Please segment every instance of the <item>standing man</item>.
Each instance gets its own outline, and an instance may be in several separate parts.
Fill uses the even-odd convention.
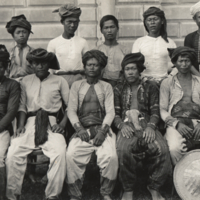
[[[84,174],[86,166],[89,162],[92,154],[95,150],[97,157],[97,165],[99,166],[101,175],[101,187],[100,191],[105,200],[111,200],[110,195],[114,188],[118,169],[118,160],[116,152],[116,147],[115,145],[116,137],[110,128],[112,122],[114,117],[114,112],[113,91],[110,84],[100,80],[99,79],[102,69],[107,65],[107,58],[104,53],[97,50],[92,50],[85,53],[82,60],[84,65],[85,71],[86,79],[77,81],[73,84],[70,93],[68,112],[68,116],[76,132],[72,137],[73,138],[70,142],[67,151],[67,175],[66,179],[68,186],[68,193],[72,200],[81,199],[81,190],[84,178]]]
[[[122,200],[132,200],[133,190],[136,183],[136,167],[138,162],[141,161],[147,169],[149,178],[147,187],[151,194],[153,200],[164,200],[164,199],[159,192],[160,187],[163,185],[167,177],[171,171],[171,166],[169,152],[166,142],[157,128],[158,123],[160,119],[159,108],[159,92],[155,84],[148,80],[144,82],[141,82],[140,75],[145,68],[144,65],[144,56],[140,53],[132,53],[125,56],[122,62],[122,68],[124,76],[124,79],[122,83],[118,83],[114,90],[115,115],[114,122],[115,125],[119,130],[117,141],[117,151],[119,159],[119,177],[122,183],[124,192]],[[139,119],[139,127],[138,124],[138,120],[136,116],[137,112]]]
[[[66,143],[63,135],[67,119],[67,115],[66,111],[63,118],[59,124],[57,124],[56,117],[58,112],[62,106],[62,100],[67,107],[68,102],[69,88],[67,83],[64,78],[53,75],[48,72],[49,68],[57,70],[60,68],[56,57],[54,53],[49,53],[45,50],[40,48],[34,50],[27,55],[27,59],[34,68],[35,70],[35,74],[29,75],[23,78],[21,82],[21,99],[19,109],[19,117],[18,128],[16,133],[17,137],[13,139],[8,151],[6,162],[7,180],[7,188],[6,195],[9,200],[17,200],[21,194],[21,190],[27,163],[27,155],[31,153],[36,148],[40,147],[45,155],[50,159],[49,169],[47,173],[48,183],[45,191],[46,199],[49,200],[51,199],[58,200],[61,193],[66,172]]]
[[[166,124],[167,128],[166,134],[165,136],[167,140],[173,164],[175,165],[187,151],[191,149],[195,149],[196,142],[200,140],[200,122],[199,124],[200,116],[200,77],[191,74],[190,70],[195,61],[197,57],[195,50],[188,47],[177,47],[174,51],[171,57],[171,60],[177,69],[178,70],[178,74],[172,77],[167,78],[162,82],[160,90],[160,111],[161,117]]]
[[[16,80],[19,81],[25,76],[34,73],[34,71],[30,64],[26,59],[27,54],[32,50],[34,49],[27,44],[29,37],[30,33],[32,33],[31,29],[31,25],[24,15],[18,15],[20,16],[15,16],[11,18],[11,20],[7,23],[6,28],[8,32],[9,33],[10,33],[17,44],[11,51],[10,54],[11,63],[6,72],[8,77]]]
[[[186,36],[184,42],[184,46],[186,46],[194,49],[197,55],[197,58],[195,62],[194,63],[195,68],[199,71],[200,57],[200,2],[198,2],[190,8],[190,11],[194,21],[195,21],[198,27],[198,30],[191,33]]]
[[[108,55],[108,61],[106,66],[104,70],[103,69],[102,79],[109,83],[114,87],[120,79],[121,63],[124,57],[127,53],[129,53],[125,46],[122,45],[117,42],[117,35],[119,28],[118,20],[112,15],[106,15],[101,19],[100,24],[101,33],[104,35],[105,41],[102,45],[98,46],[98,50],[102,51],[107,57]]]
[[[84,73],[82,62],[82,57],[85,52],[88,51],[88,45],[85,39],[82,38],[78,36],[75,36],[75,31],[77,30],[79,23],[80,19],[79,18],[81,14],[81,9],[74,6],[75,5],[68,4],[67,5],[63,5],[58,9],[52,12],[59,12],[59,14],[61,18],[61,22],[64,28],[64,30],[63,34],[54,39],[49,42],[47,49],[50,52],[54,52],[56,55],[58,59],[60,66],[60,70],[54,72],[55,74],[63,76],[67,81],[69,85],[70,88],[72,84],[72,83],[77,80],[81,80]]]
[[[4,75],[9,63],[10,62],[9,57],[10,56],[5,46],[4,45],[0,45],[0,200],[4,200],[4,199],[6,184],[5,177],[6,179],[5,161],[7,150],[10,144],[10,136],[13,134],[11,121],[16,117],[14,116],[16,116],[19,105],[20,95],[20,87],[19,83],[14,80],[5,77]]]

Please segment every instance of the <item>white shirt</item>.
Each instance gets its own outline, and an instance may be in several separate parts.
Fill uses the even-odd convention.
[[[65,72],[79,70],[83,70],[82,58],[83,54],[89,50],[89,48],[86,40],[78,36],[74,36],[74,37],[70,39],[66,39],[61,35],[56,38],[52,39],[49,43],[47,49],[47,51],[55,53],[57,57],[58,61],[60,65],[60,70],[56,71],[63,71]]]
[[[167,76],[168,69],[172,67],[173,65],[171,62],[168,52],[167,48],[176,48],[176,45],[172,39],[168,38],[168,43],[160,36],[156,38],[148,36],[143,36],[145,37],[138,38],[133,45],[132,52],[133,53],[140,52],[144,55],[145,59],[145,63],[144,64],[146,68],[142,73],[142,76],[150,76],[154,78],[161,78]]]

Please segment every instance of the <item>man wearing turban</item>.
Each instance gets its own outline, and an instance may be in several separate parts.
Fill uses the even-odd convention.
[[[124,81],[118,83],[114,89],[114,99],[115,113],[114,124],[119,130],[117,137],[117,152],[119,160],[119,176],[124,192],[122,200],[129,200],[133,199],[133,193],[136,182],[137,173],[136,172],[137,163],[142,162],[147,169],[149,176],[148,184],[147,188],[151,194],[153,200],[164,200],[164,199],[159,192],[160,188],[165,182],[167,177],[171,171],[171,167],[169,151],[166,142],[159,131],[157,126],[160,120],[159,105],[159,91],[155,83],[149,80],[144,81],[140,79],[140,75],[145,69],[144,64],[145,60],[143,55],[140,53],[132,53],[125,56],[122,62],[122,72],[124,76]]]
[[[165,136],[167,140],[171,156],[171,159],[174,165],[190,150],[196,148],[200,139],[200,122],[199,124],[200,116],[200,78],[196,76],[191,74],[190,69],[195,61],[197,56],[195,50],[188,47],[184,47],[180,46],[174,50],[171,56],[171,60],[177,69],[178,70],[178,74],[172,77],[167,78],[161,83],[160,92],[160,111],[161,117],[165,123],[167,128]]]
[[[68,111],[68,116],[76,132],[72,137],[73,138],[70,142],[67,151],[67,172],[66,181],[68,185],[68,193],[72,200],[81,199],[81,190],[84,179],[84,174],[86,167],[90,160],[91,154],[95,151],[97,158],[97,165],[99,166],[101,175],[101,188],[100,190],[104,200],[111,200],[110,195],[113,190],[117,176],[118,166],[118,161],[115,144],[116,138],[110,127],[115,114],[114,111],[113,92],[112,87],[109,83],[100,80],[101,72],[107,63],[107,58],[104,53],[98,50],[92,50],[87,52],[83,55],[82,60],[85,70],[86,79],[74,82],[71,88],[70,93]]]
[[[5,176],[6,178],[5,160],[7,152],[10,142],[10,137],[11,137],[13,133],[11,121],[15,118],[19,106],[20,96],[20,87],[19,83],[14,80],[5,77],[4,75],[10,61],[9,58],[9,54],[5,46],[4,45],[0,45],[0,96],[0,200],[4,200],[4,196],[6,187],[6,183]]]
[[[66,143],[63,135],[67,120],[67,112],[65,112],[63,119],[57,123],[56,117],[64,102],[67,107],[69,94],[69,88],[65,79],[49,73],[49,69],[59,70],[59,65],[55,53],[49,53],[43,49],[39,48],[32,51],[27,54],[27,59],[35,70],[35,74],[29,75],[23,78],[21,82],[21,98],[19,108],[19,115],[18,128],[16,132],[16,136],[12,141],[11,146],[9,147],[6,161],[7,181],[7,189],[6,191],[7,199],[12,200],[18,199],[21,194],[21,190],[27,162],[27,156],[35,149],[39,147],[50,160],[49,169],[47,173],[48,181],[45,192],[46,199],[48,200],[52,199],[56,200],[60,199],[59,196],[62,190],[64,180],[66,173]]]
[[[195,68],[199,71],[200,69],[199,67],[200,63],[200,1],[198,2],[190,8],[190,12],[192,16],[194,21],[196,22],[198,29],[198,30],[191,33],[186,36],[184,42],[184,46],[187,46],[194,49],[197,55],[197,57],[194,64]]]
[[[15,16],[11,18],[11,20],[7,23],[6,27],[7,31],[11,34],[17,44],[10,52],[11,63],[6,72],[6,75],[9,77],[19,81],[20,80],[26,75],[34,73],[34,71],[30,64],[26,59],[26,56],[33,48],[28,45],[27,43],[30,33],[32,33],[31,28],[31,24],[29,23],[24,15],[18,15],[20,16]]]
[[[88,51],[88,45],[85,39],[75,35],[75,31],[77,30],[79,23],[79,18],[81,14],[81,9],[76,7],[76,6],[70,4],[64,5],[52,12],[58,12],[61,19],[60,21],[63,26],[64,30],[63,34],[50,41],[48,45],[47,50],[50,52],[54,52],[57,56],[60,66],[60,70],[52,71],[55,74],[63,76],[67,81],[70,87],[73,82],[77,80],[81,80],[84,72],[82,63],[81,58],[86,51]]]

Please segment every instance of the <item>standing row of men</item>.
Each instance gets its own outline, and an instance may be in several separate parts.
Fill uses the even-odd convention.
[[[0,128],[0,144],[2,148],[0,152],[0,185],[0,196],[3,200],[3,192],[5,185],[5,165],[4,160],[6,156],[6,170],[7,178],[6,195],[9,200],[19,199],[27,162],[27,155],[36,148],[40,147],[46,156],[50,158],[50,163],[47,175],[48,181],[45,193],[47,199],[59,199],[64,180],[68,185],[68,193],[71,199],[81,199],[81,188],[83,183],[85,168],[91,157],[91,153],[95,150],[97,157],[97,163],[100,169],[101,177],[101,193],[105,199],[109,199],[117,177],[119,160],[119,175],[124,191],[122,199],[127,200],[132,199],[134,185],[136,184],[136,170],[137,162],[142,161],[147,168],[149,176],[148,189],[154,199],[164,199],[160,194],[159,190],[171,171],[170,153],[173,164],[177,163],[187,150],[194,148],[200,136],[200,111],[199,107],[200,81],[198,72],[195,68],[197,59],[196,51],[187,47],[179,47],[170,52],[172,61],[178,72],[167,78],[168,66],[163,65],[169,59],[167,48],[172,47],[173,42],[167,37],[165,16],[163,11],[155,7],[149,8],[144,14],[144,24],[149,34],[135,42],[133,48],[136,53],[128,53],[124,47],[116,42],[116,37],[119,27],[117,19],[113,16],[107,16],[103,17],[100,24],[101,30],[105,37],[105,43],[96,50],[89,51],[85,39],[73,35],[78,26],[81,10],[71,5],[64,5],[54,12],[59,12],[64,29],[64,34],[49,42],[48,51],[40,48],[33,50],[27,45],[28,36],[31,32],[31,26],[24,15],[13,17],[6,27],[18,44],[12,51],[10,64],[9,55],[4,45],[0,46],[1,113]],[[66,143],[62,134],[64,134],[68,117],[75,130],[66,152]],[[158,129],[158,124],[161,117],[167,126],[167,132],[164,139]],[[11,123],[18,112],[17,129],[14,134],[15,138],[10,141],[12,127]],[[58,122],[56,117],[64,102],[67,108],[62,119]],[[119,130],[116,144],[116,137],[111,128],[112,121]],[[20,81],[21,91],[17,82],[4,76],[6,70],[9,77]],[[195,16],[200,10],[200,6],[198,3],[195,8]],[[158,59],[165,58],[164,62],[154,62]],[[144,49],[154,47],[152,52]]]

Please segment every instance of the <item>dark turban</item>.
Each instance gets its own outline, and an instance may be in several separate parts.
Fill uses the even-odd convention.
[[[49,62],[50,66],[48,67],[55,70],[59,70],[60,69],[59,64],[57,58],[55,54],[51,52],[47,52],[46,50],[41,48],[36,48],[38,49],[33,50],[27,54],[26,59],[31,63],[33,61],[40,63],[45,62],[45,61]]]
[[[5,45],[0,44],[0,61],[2,62],[6,62],[7,63],[11,61],[9,59],[10,55],[5,46]]]
[[[143,21],[146,31],[149,32],[149,31],[146,26],[145,21],[147,18],[148,17],[152,15],[155,15],[159,17],[163,20],[163,22],[160,33],[161,37],[167,42],[168,42],[167,35],[167,23],[164,12],[160,9],[156,7],[151,7],[143,13],[144,21]]]
[[[7,22],[6,26],[8,33],[13,34],[16,28],[16,27],[20,27],[24,28],[30,32],[33,33],[31,30],[31,24],[27,21],[25,16],[23,15],[18,15],[20,16],[16,16],[12,17],[10,21],[8,22]]]
[[[95,58],[99,63],[101,67],[105,68],[105,67],[107,64],[107,56],[102,52],[98,50],[90,50],[92,51],[88,51],[83,55],[82,60],[84,67],[85,67],[88,60],[92,58]]]
[[[139,73],[143,72],[143,71],[145,68],[144,63],[145,59],[143,55],[143,53],[142,55],[139,51],[138,53],[131,53],[126,55],[122,61],[121,65],[122,67],[122,71],[124,71],[125,66],[131,63],[135,63],[137,66]]]
[[[171,56],[171,60],[173,64],[175,64],[177,60],[180,55],[188,55],[193,65],[197,60],[197,55],[194,49],[193,49],[189,47],[184,46],[180,46],[176,48],[175,48],[172,53]]]
[[[79,18],[81,14],[81,9],[74,6],[75,5],[69,4],[65,4],[67,5],[63,5],[58,9],[54,10],[53,13],[59,12],[59,14],[61,18],[72,17],[77,17]]]

